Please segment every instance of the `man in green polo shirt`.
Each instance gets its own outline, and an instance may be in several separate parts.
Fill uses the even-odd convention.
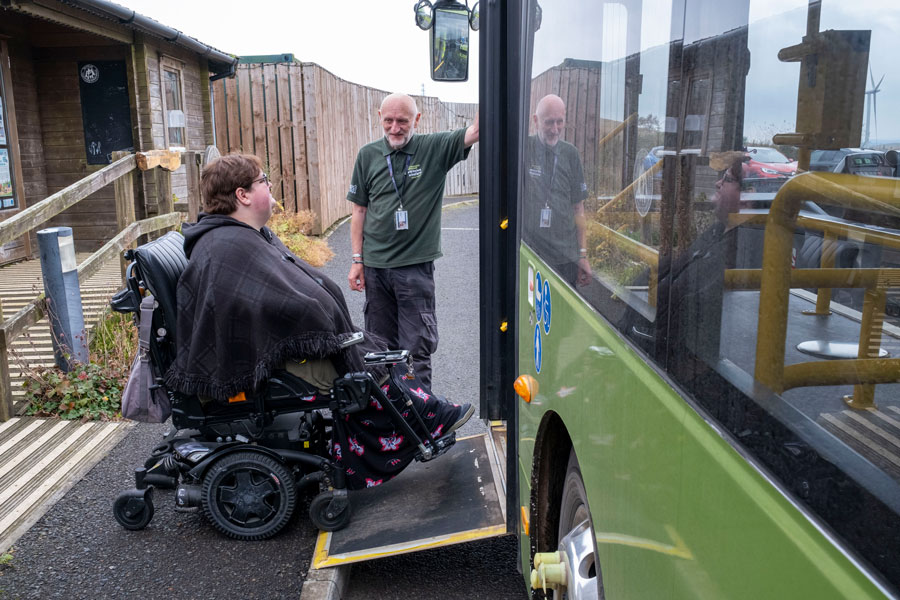
[[[353,203],[351,221],[352,263],[348,278],[351,290],[366,292],[364,315],[366,329],[384,338],[389,347],[407,349],[412,353],[416,372],[427,386],[431,383],[431,354],[437,349],[438,337],[435,310],[433,261],[442,255],[440,238],[441,208],[447,172],[458,162],[466,158],[472,145],[478,141],[478,116],[472,126],[454,131],[429,134],[415,134],[415,127],[421,116],[412,97],[401,94],[391,94],[385,98],[378,113],[385,134],[383,138],[362,147],[358,153],[347,198]]]
[[[533,119],[536,134],[527,139],[526,148],[525,200],[522,207],[522,239],[544,258],[551,267],[572,285],[585,285],[591,281],[591,270],[587,258],[584,207],[587,191],[581,159],[575,146],[560,139],[565,127],[566,106],[559,96],[551,94],[541,98],[537,105]]]

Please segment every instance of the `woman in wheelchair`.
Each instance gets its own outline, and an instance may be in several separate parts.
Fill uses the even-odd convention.
[[[177,284],[177,335],[175,359],[164,380],[170,390],[223,403],[241,393],[257,393],[280,368],[304,380],[326,395],[341,374],[366,372],[364,354],[387,349],[367,335],[357,343],[345,343],[356,331],[340,288],[322,273],[298,258],[265,226],[275,206],[270,184],[257,156],[234,154],[216,159],[205,168],[200,181],[205,210],[196,223],[183,225],[185,253],[189,261]],[[363,409],[334,418],[332,459],[345,470],[349,489],[376,486],[398,474],[413,458],[417,447],[409,441],[408,429],[398,426],[391,412],[373,397]],[[385,366],[367,367],[376,382],[413,429],[425,438],[424,426],[434,439],[449,435],[469,419],[475,407],[454,405],[434,395],[402,364],[392,368],[404,370],[402,376],[389,377]]]

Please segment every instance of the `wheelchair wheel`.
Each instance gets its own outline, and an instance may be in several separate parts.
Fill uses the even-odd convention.
[[[152,488],[145,491],[131,490],[121,493],[114,502],[113,508],[114,516],[119,524],[126,529],[134,531],[143,529],[149,524],[154,514],[154,506],[152,500]]]
[[[207,472],[202,482],[201,503],[203,512],[216,529],[232,538],[244,540],[262,540],[273,536],[285,526],[292,516],[296,502],[295,485],[290,471],[283,464],[269,456],[255,451],[245,451],[227,455],[216,461]]]
[[[329,514],[329,508],[334,495],[332,491],[326,491],[315,496],[311,502],[309,512],[312,523],[319,529],[323,531],[336,531],[341,529],[349,523],[351,516],[351,509],[348,503],[344,509],[339,512]]]

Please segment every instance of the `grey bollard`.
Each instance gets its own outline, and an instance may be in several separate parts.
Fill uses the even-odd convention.
[[[65,372],[69,372],[71,362],[87,363],[89,359],[75,255],[72,231],[71,227],[55,227],[37,231],[37,237],[39,245],[42,275],[50,320],[55,360],[58,366]]]

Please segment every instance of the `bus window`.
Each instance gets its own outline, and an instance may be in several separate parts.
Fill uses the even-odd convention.
[[[898,82],[890,82],[892,59],[900,53],[900,5],[878,2],[711,0],[586,3],[575,0],[541,0],[542,27],[530,31],[525,91],[529,110],[521,173],[520,232],[524,250],[537,256],[536,269],[551,273],[595,313],[569,318],[570,347],[593,331],[612,330],[669,384],[687,413],[684,423],[715,423],[715,431],[850,556],[861,557],[862,570],[879,581],[900,589],[900,364],[900,183],[896,150],[900,143]],[[602,426],[605,458],[625,435],[616,425],[639,417],[610,410],[610,380],[583,393],[575,379],[538,367],[540,385],[596,409],[578,411],[579,427]],[[724,511],[714,491],[677,515],[700,528],[709,514]],[[534,340],[535,366],[553,356],[552,337],[524,318]],[[704,484],[704,459],[678,471],[683,494]],[[629,515],[615,513],[619,481],[600,492],[610,523],[628,523]],[[687,432],[674,452],[703,457]],[[628,578],[628,566],[611,572],[612,590]],[[537,409],[566,416],[565,399]],[[620,556],[612,546],[597,544],[600,557]],[[571,434],[574,454],[596,452],[580,449],[578,434]],[[636,433],[628,442],[635,448],[648,441]],[[618,455],[611,461],[619,468],[628,460]],[[647,429],[647,438],[671,433]],[[651,375],[639,376],[649,393]]]

